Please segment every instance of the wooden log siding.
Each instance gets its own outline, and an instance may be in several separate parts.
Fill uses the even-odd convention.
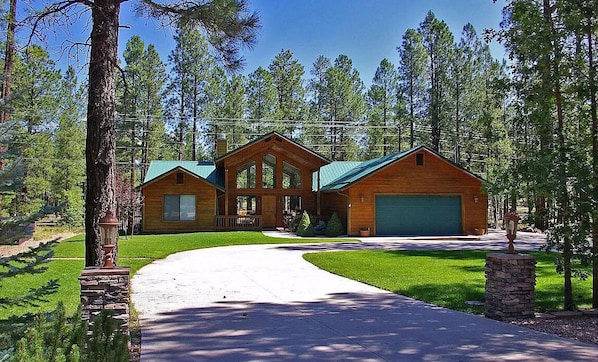
[[[237,215],[237,196],[256,196],[256,215],[263,215],[262,206],[262,197],[266,195],[273,195],[276,199],[276,227],[283,227],[283,196],[301,195],[302,203],[302,208],[312,214],[316,214],[316,196],[312,189],[312,174],[324,164],[320,158],[285,140],[272,139],[268,141],[262,141],[254,144],[241,152],[233,154],[218,162],[218,166],[228,170],[228,176],[226,183],[227,196],[223,202],[223,207],[220,214]],[[249,189],[237,189],[237,170],[251,162],[256,162],[256,187]],[[301,187],[297,189],[282,189],[282,177],[283,161],[301,169]],[[274,188],[262,188],[262,166],[263,156],[269,154],[276,157],[276,175]]]
[[[341,193],[349,196],[351,206],[347,217],[346,197],[339,195],[335,192],[322,193],[322,204],[323,212],[330,213],[336,209],[343,222],[348,221],[348,235],[359,235],[359,229],[363,227],[370,227],[374,236],[376,232],[376,195],[461,195],[462,209],[462,226],[463,234],[476,234],[476,228],[484,232],[487,227],[487,195],[482,189],[482,182],[465,171],[426,151],[421,151],[425,154],[423,166],[416,166],[416,155],[413,154],[363,179]],[[362,194],[365,201],[359,200]]]
[[[216,202],[216,189],[211,185],[200,179],[188,173],[184,173],[184,180],[183,184],[176,184],[176,176],[177,170],[156,181],[143,187],[144,203],[144,215],[142,228],[143,232],[152,233],[183,232],[190,232],[215,229]],[[163,216],[164,200],[164,195],[195,195],[196,201],[196,217],[194,221],[165,221]]]

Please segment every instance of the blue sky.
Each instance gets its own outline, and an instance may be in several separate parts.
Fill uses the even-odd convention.
[[[246,61],[245,74],[251,73],[260,66],[266,68],[281,50],[288,48],[305,68],[305,77],[309,77],[309,72],[314,61],[321,54],[334,60],[339,54],[347,54],[353,61],[354,67],[359,71],[364,82],[369,84],[381,60],[387,57],[393,64],[398,65],[398,54],[396,49],[401,43],[402,36],[408,28],[417,28],[429,10],[433,11],[437,18],[446,22],[458,41],[464,24],[470,22],[481,37],[484,28],[498,28],[502,17],[502,8],[506,0],[499,0],[496,4],[491,0],[249,0],[250,7],[260,15],[262,24],[255,47],[251,50],[243,50]],[[128,39],[137,33],[146,44],[155,44],[165,62],[174,45],[172,38],[172,30],[161,28],[155,21],[135,18],[130,7],[134,1],[124,2],[121,14],[121,23],[129,27],[120,30],[120,55]],[[500,59],[504,58],[504,48],[495,42],[490,45],[494,56]],[[81,33],[87,36],[89,27]]]

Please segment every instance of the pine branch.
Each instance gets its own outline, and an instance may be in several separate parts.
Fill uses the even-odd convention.
[[[4,309],[17,306],[20,307],[26,306],[39,307],[39,303],[49,301],[45,297],[51,294],[56,293],[59,286],[58,279],[52,279],[44,285],[37,288],[30,288],[26,294],[19,296],[15,298],[6,298],[0,297],[0,308],[4,308]]]
[[[254,12],[250,12],[247,0],[222,0],[200,1],[180,1],[169,4],[164,4],[149,0],[141,0],[136,10],[141,15],[165,20],[172,25],[179,22],[194,24],[205,31],[209,42],[217,52],[221,61],[226,68],[233,71],[240,69],[243,65],[243,58],[238,55],[242,46],[250,48],[256,43],[257,30],[260,26],[259,16]]]
[[[50,248],[57,242],[54,240],[37,247],[21,253],[11,256],[0,258],[0,280],[18,275],[27,274],[37,274],[45,272],[48,268],[41,265],[47,263],[54,254],[54,251]]]

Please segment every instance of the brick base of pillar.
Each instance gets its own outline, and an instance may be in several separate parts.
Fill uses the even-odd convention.
[[[507,320],[519,318],[530,318],[535,316],[535,259],[532,255],[492,253],[487,255],[485,271],[486,278],[485,297],[485,316],[489,318],[500,320]]]
[[[87,322],[89,330],[92,331],[93,319],[103,310],[111,310],[113,313],[113,318],[121,323],[121,329],[127,336],[129,335],[130,303],[130,294],[129,290],[130,280],[130,268],[126,267],[105,268],[93,267],[87,267],[83,271],[79,278],[81,289],[82,319]]]

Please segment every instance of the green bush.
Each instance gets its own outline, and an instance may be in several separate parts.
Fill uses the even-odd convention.
[[[325,228],[324,233],[327,236],[332,237],[336,237],[344,234],[344,228],[339,217],[338,216],[336,212],[334,212],[331,217]]]
[[[71,318],[67,318],[63,304],[59,303],[58,308],[52,313],[37,315],[33,323],[25,332],[23,336],[14,344],[16,348],[0,351],[1,361],[58,362],[86,362],[107,361],[124,362],[129,361],[128,342],[128,337],[119,330],[120,325],[112,316],[112,311],[102,311],[94,319],[93,333],[87,336],[87,324],[81,320],[81,309]]]
[[[304,212],[296,232],[298,236],[305,237],[311,237],[315,235],[313,227],[311,224],[310,218],[308,213]]]

